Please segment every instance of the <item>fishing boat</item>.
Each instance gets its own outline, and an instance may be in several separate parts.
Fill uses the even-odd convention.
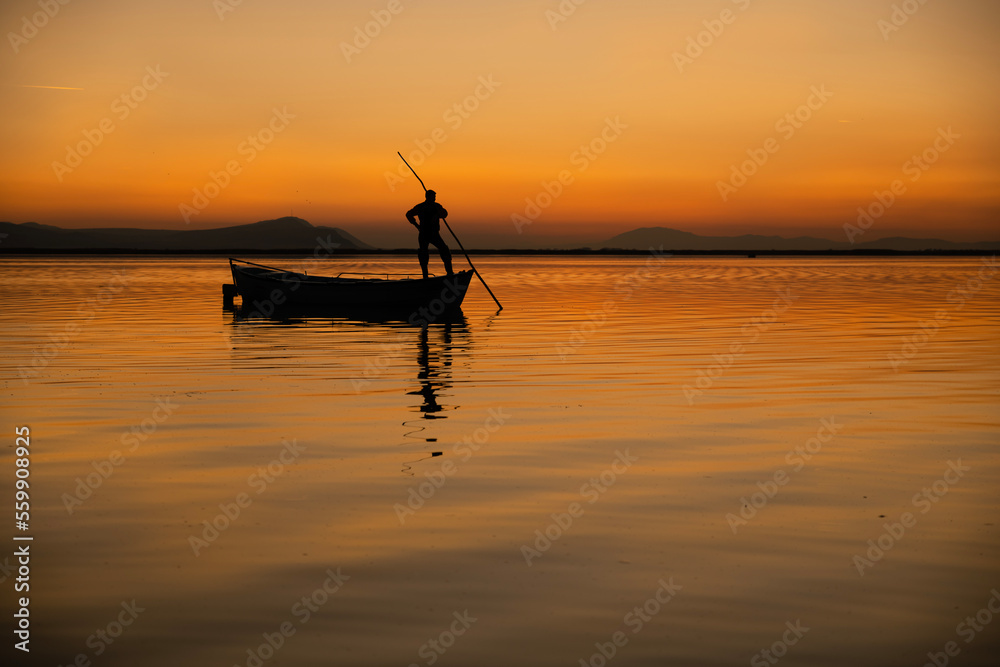
[[[373,275],[344,272],[332,277],[310,275],[306,273],[271,267],[230,257],[229,261],[236,292],[242,297],[244,310],[253,309],[266,317],[275,312],[298,309],[335,314],[370,311],[392,312],[415,319],[424,319],[459,310],[474,274],[473,270],[460,271],[452,275],[415,278],[405,274],[381,274]]]

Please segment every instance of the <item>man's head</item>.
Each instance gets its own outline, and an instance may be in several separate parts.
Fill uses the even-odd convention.
[[[426,193],[426,200],[432,202],[436,200],[436,192],[433,190],[427,190]]]

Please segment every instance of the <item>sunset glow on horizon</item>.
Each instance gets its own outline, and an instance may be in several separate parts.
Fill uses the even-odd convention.
[[[293,214],[317,225],[340,226],[363,240],[410,237],[403,213],[422,198],[422,189],[395,154],[401,150],[473,243],[519,246],[558,241],[601,240],[638,227],[667,226],[704,235],[773,234],[845,240],[844,224],[857,223],[859,207],[875,213],[869,239],[904,236],[964,241],[996,240],[1000,193],[1000,130],[997,126],[1000,6],[988,0],[843,0],[690,0],[666,3],[535,0],[488,3],[392,0],[274,3],[200,0],[175,3],[106,1],[67,4],[15,0],[0,10],[5,42],[0,81],[3,94],[0,220],[78,227],[202,228],[241,224]]]

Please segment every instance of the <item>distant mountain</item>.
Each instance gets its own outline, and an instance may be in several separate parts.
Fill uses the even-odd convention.
[[[230,251],[267,250],[301,250],[313,248],[334,249],[373,249],[342,229],[324,226],[314,226],[305,220],[295,217],[284,217],[279,219],[215,229],[187,230],[157,230],[130,228],[65,229],[31,222],[20,224],[0,221],[0,252],[7,249],[74,250]]]
[[[739,236],[702,236],[688,232],[662,227],[650,227],[628,231],[591,247],[612,249],[645,250],[652,247],[676,251],[799,251],[884,250],[904,251],[945,250],[1000,250],[1000,242],[955,243],[937,239],[916,239],[897,237],[853,244],[848,242],[809,237],[786,238],[778,236],[745,235]]]
[[[372,250],[377,248],[361,241],[343,229],[326,226],[315,226],[300,217],[284,217],[278,219],[215,229],[163,230],[132,228],[108,228],[68,229],[31,222],[19,224],[0,221],[0,253],[9,250],[30,250],[209,251],[237,253],[247,251]],[[632,230],[599,243],[579,243],[563,246],[564,251],[585,246],[596,249],[646,250],[651,247],[674,251],[719,252],[768,252],[878,250],[917,252],[928,250],[955,251],[1000,251],[1000,242],[955,243],[937,239],[919,239],[896,237],[853,244],[806,236],[791,238],[757,235],[725,236],[706,236],[664,227],[649,227]]]

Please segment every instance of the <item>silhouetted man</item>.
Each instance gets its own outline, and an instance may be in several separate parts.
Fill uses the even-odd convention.
[[[448,275],[453,274],[450,250],[441,237],[440,232],[440,219],[447,217],[447,212],[436,200],[436,192],[432,190],[427,190],[425,201],[415,206],[405,214],[409,222],[418,228],[419,232],[418,239],[419,243],[418,256],[424,278],[428,278],[429,245],[433,245],[438,249]],[[419,225],[415,219],[415,217],[419,219]]]

